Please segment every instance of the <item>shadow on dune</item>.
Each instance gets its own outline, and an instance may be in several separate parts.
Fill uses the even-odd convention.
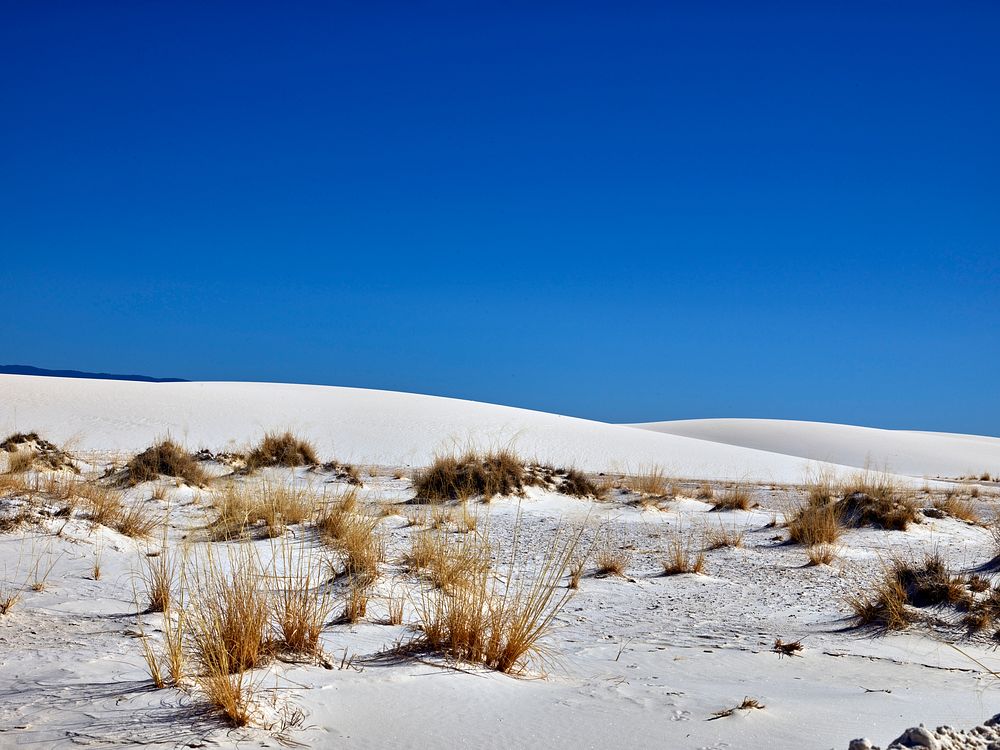
[[[83,744],[93,747],[109,747],[127,744],[158,745],[181,747],[200,742],[210,733],[224,726],[216,715],[204,704],[179,691],[170,689],[156,690],[148,680],[117,680],[112,682],[19,684],[0,692],[0,737],[13,735],[16,744],[39,747],[52,747],[58,743]]]

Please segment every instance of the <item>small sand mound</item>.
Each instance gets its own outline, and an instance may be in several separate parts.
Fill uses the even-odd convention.
[[[169,440],[164,440],[130,459],[123,472],[122,482],[132,485],[155,480],[162,476],[168,476],[180,479],[194,486],[204,486],[209,479],[196,459],[181,447]]]
[[[9,470],[24,471],[30,470],[53,471],[67,470],[78,474],[78,469],[71,455],[54,444],[42,438],[36,432],[18,433],[10,435],[0,443],[0,450],[8,454]]]

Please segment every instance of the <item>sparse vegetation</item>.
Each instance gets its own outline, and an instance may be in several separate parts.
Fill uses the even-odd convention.
[[[822,545],[831,545],[836,543],[842,534],[842,526],[840,518],[840,510],[835,503],[828,500],[819,500],[815,502],[810,498],[809,503],[798,510],[787,523],[790,539],[793,543],[802,544],[812,548]]]
[[[890,530],[906,530],[910,524],[919,521],[919,513],[911,492],[902,490],[888,473],[867,470],[857,474],[845,483],[840,491],[843,497],[837,504],[843,522],[850,527],[874,526]]]
[[[143,562],[144,569],[141,576],[144,584],[148,602],[146,612],[166,612],[171,606],[174,583],[179,571],[179,561],[168,545],[166,532],[164,533],[160,550],[158,555],[144,557]]]
[[[320,634],[333,606],[329,591],[320,579],[310,554],[295,555],[293,546],[283,541],[280,550],[273,557],[272,577],[276,582],[276,590],[271,599],[274,624],[283,646],[288,651],[305,654],[318,655],[320,651]]]
[[[625,485],[634,492],[642,495],[662,498],[675,496],[676,492],[674,482],[668,478],[663,468],[658,466],[640,467],[636,473],[627,475],[624,480]]]
[[[948,605],[964,610],[970,609],[974,603],[966,582],[962,577],[950,574],[938,553],[927,554],[920,565],[897,559],[885,566],[881,576],[876,582],[871,592],[851,594],[847,601],[859,625],[872,625],[891,630],[903,630],[916,620],[916,616],[909,607],[922,608]]]
[[[345,482],[352,485],[359,486],[363,485],[359,472],[355,466],[331,460],[316,468],[318,470],[330,474],[339,481]],[[377,476],[375,467],[368,469],[369,476],[373,478]]]
[[[453,590],[461,586],[470,577],[474,578],[489,570],[491,565],[489,539],[485,533],[472,533],[455,538],[440,531],[425,531],[412,536],[410,553],[405,557],[405,562],[411,571],[423,571],[435,587],[447,590]]]
[[[112,527],[121,533],[127,536],[140,539],[149,536],[161,521],[151,513],[143,501],[135,501],[129,504],[121,506],[116,516],[111,523]]]
[[[820,543],[809,546],[806,551],[807,557],[810,565],[814,566],[821,565],[831,565],[837,557],[839,553],[838,547],[830,543]]]
[[[16,605],[20,601],[22,594],[21,588],[14,585],[0,584],[0,615],[7,615]]]
[[[194,569],[192,605],[188,607],[193,645],[205,674],[213,680],[220,675],[239,673],[263,664],[270,656],[272,649],[268,636],[271,611],[268,591],[257,555],[251,548],[243,545],[230,551],[225,565],[208,547],[204,564]]]
[[[708,550],[714,550],[731,547],[741,547],[744,539],[746,528],[734,524],[730,529],[722,525],[710,524],[704,528],[702,533],[704,546]]]
[[[341,617],[343,621],[354,624],[362,620],[367,615],[367,608],[370,597],[370,584],[366,581],[356,579],[352,579],[349,587],[344,610]]]
[[[525,670],[533,659],[544,658],[543,640],[550,630],[553,620],[573,592],[558,585],[573,558],[579,535],[566,538],[558,534],[545,558],[531,577],[520,561],[520,532],[516,529],[510,555],[504,570],[494,571],[490,569],[470,572],[464,583],[448,592],[437,589],[425,591],[420,604],[422,634],[411,647],[439,652],[453,658],[479,664],[506,673],[516,673]],[[468,534],[457,539],[469,539]]]
[[[703,572],[705,564],[705,556],[702,550],[695,551],[690,542],[675,538],[668,547],[666,555],[662,562],[664,576],[670,576],[688,573],[698,574]]]
[[[582,472],[573,468],[555,470],[554,477],[556,488],[559,493],[573,497],[581,498],[592,497],[598,500],[604,496],[604,489],[589,478]]]
[[[753,503],[753,494],[749,486],[741,483],[737,483],[729,486],[725,489],[721,496],[717,498],[713,510],[741,510],[745,511],[750,509]]]
[[[580,559],[573,562],[569,568],[569,577],[568,588],[573,589],[578,589],[585,567],[585,560]]]
[[[289,525],[301,524],[311,517],[318,501],[311,489],[265,480],[250,484],[243,482],[230,482],[226,484],[216,504],[218,514],[210,529],[211,537],[216,540],[237,538],[242,536],[263,537],[276,537],[282,534]]]
[[[258,445],[251,450],[246,459],[246,471],[254,471],[261,468],[278,466],[287,467],[309,466],[319,464],[315,450],[309,442],[298,437],[289,430],[281,433],[271,432],[266,434]]]
[[[981,519],[975,505],[971,502],[960,498],[954,494],[946,494],[942,499],[938,499],[933,502],[933,507],[942,513],[954,518],[973,524],[979,524]]]
[[[16,450],[8,455],[7,473],[16,474],[25,473],[32,468],[38,455],[37,452],[31,449],[24,449],[20,450]]]
[[[0,452],[9,453],[7,471],[12,474],[23,473],[33,469],[39,469],[45,471],[70,471],[77,474],[78,470],[70,454],[48,441],[40,437],[36,431],[28,433],[17,433],[7,436],[0,444]]]
[[[442,456],[437,458],[430,467],[417,473],[414,479],[414,487],[416,491],[415,502],[427,503],[469,499],[479,497],[486,501],[497,495],[522,495],[529,477],[520,458],[508,448],[480,454],[472,450],[458,456]]]
[[[165,439],[133,457],[126,465],[123,474],[123,481],[130,485],[135,485],[143,482],[156,480],[161,476],[167,476],[182,480],[190,485],[201,487],[207,483],[208,478],[200,464],[191,454],[169,439]]]
[[[378,529],[379,519],[361,515],[358,510],[356,493],[352,490],[336,501],[328,505],[316,520],[316,525],[321,537],[341,554],[344,573],[365,581],[368,585],[378,577],[380,564],[385,556],[384,541]]]

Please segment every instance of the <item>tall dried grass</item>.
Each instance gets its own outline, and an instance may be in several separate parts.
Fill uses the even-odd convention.
[[[424,572],[435,587],[450,591],[462,586],[469,577],[475,578],[488,572],[491,566],[491,553],[488,534],[484,532],[471,533],[457,537],[438,530],[429,530],[412,535],[410,550],[404,561],[411,571]]]
[[[741,510],[745,511],[750,509],[753,503],[753,493],[751,489],[748,485],[741,483],[737,483],[727,487],[723,492],[721,496],[717,498],[713,510]]]
[[[668,477],[664,469],[656,464],[646,467],[641,467],[634,473],[628,473],[622,482],[631,490],[641,495],[659,497],[675,496],[676,492],[676,483]]]
[[[670,576],[688,573],[698,574],[703,572],[705,564],[705,555],[703,551],[694,549],[691,541],[674,538],[668,547],[666,555],[662,562],[664,576]]]
[[[516,523],[510,554],[502,570],[471,571],[463,584],[446,592],[440,589],[424,589],[419,607],[422,633],[414,646],[442,653],[454,659],[480,664],[505,673],[520,673],[534,662],[544,662],[547,655],[544,640],[550,631],[555,617],[573,592],[559,585],[573,558],[580,534],[557,534],[547,554],[535,570],[529,571],[522,559],[520,547],[520,518]]]
[[[293,546],[283,539],[281,545],[272,557],[272,577],[276,583],[276,590],[271,599],[274,624],[285,649],[294,652],[316,655],[320,653],[320,636],[325,621],[330,615],[333,606],[329,590],[325,585],[311,554],[303,552],[297,555]]]
[[[30,449],[19,449],[8,454],[7,468],[7,472],[11,474],[20,474],[25,473],[31,470],[38,455],[37,451]]]
[[[229,550],[224,561],[208,546],[202,565],[195,566],[191,581],[193,588],[191,605],[188,609],[190,620],[192,642],[202,666],[207,672],[222,670],[227,674],[239,672],[262,665],[272,654],[272,646],[268,637],[272,610],[264,573],[256,552],[246,544]]]
[[[225,485],[216,503],[217,516],[211,525],[210,534],[213,539],[220,540],[238,538],[244,536],[280,537],[288,526],[302,523],[310,519],[321,501],[310,488],[263,479],[255,483],[233,481]]]
[[[352,491],[336,502],[329,505],[317,519],[316,524],[322,538],[340,553],[342,560],[344,573],[369,583],[376,580],[385,557],[385,542],[378,528],[380,519],[362,515],[357,511],[356,496]]]

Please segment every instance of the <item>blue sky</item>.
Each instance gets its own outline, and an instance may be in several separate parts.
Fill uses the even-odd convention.
[[[814,419],[871,425],[1000,434],[1000,52],[1000,6],[992,2],[736,3],[100,3],[8,3],[0,29],[0,205],[1,362],[191,378],[325,383],[433,393],[616,421],[726,416]]]

